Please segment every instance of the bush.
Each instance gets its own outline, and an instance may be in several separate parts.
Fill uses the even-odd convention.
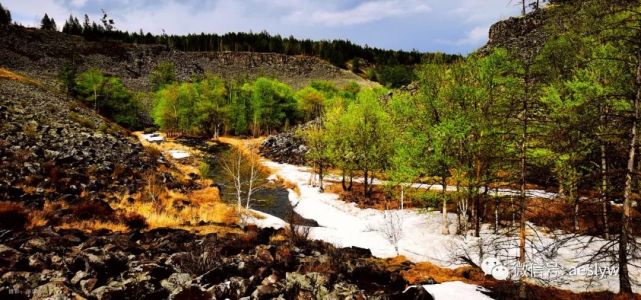
[[[97,127],[96,126],[95,122],[88,118],[77,113],[73,112],[69,113],[69,118],[84,127],[91,129],[95,129]]]
[[[207,178],[209,175],[211,170],[210,169],[210,165],[205,162],[201,162],[199,168],[200,176],[203,178]]]
[[[93,201],[85,201],[81,203],[77,206],[73,208],[73,216],[81,220],[98,219],[111,219],[114,215],[114,210],[110,207],[108,203],[98,200]]]
[[[131,230],[140,230],[144,229],[148,227],[148,225],[145,218],[141,215],[136,213],[129,213],[124,216],[124,224]]]
[[[0,202],[0,229],[19,230],[24,230],[29,222],[29,218],[27,213],[23,206],[19,204],[10,202]]]
[[[189,273],[195,276],[199,276],[208,272],[218,266],[220,262],[220,247],[217,245],[213,245],[204,243],[200,246],[197,246],[191,251],[178,258],[178,267],[181,272]]]

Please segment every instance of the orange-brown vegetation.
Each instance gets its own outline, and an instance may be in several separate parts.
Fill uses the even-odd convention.
[[[484,274],[480,269],[469,266],[454,268],[456,269],[443,268],[427,262],[423,262],[414,264],[409,262],[405,257],[401,256],[382,260],[388,270],[401,270],[400,273],[410,284],[418,284],[433,281],[438,283],[454,281],[460,281],[485,287],[490,289],[494,292],[493,296],[497,299],[518,299],[518,282],[506,281],[498,281]],[[549,299],[572,300],[590,299],[594,300],[609,299],[621,300],[628,299],[641,299],[641,295],[637,294],[631,297],[616,294],[609,292],[592,292],[576,293],[551,287],[547,287],[528,283],[526,288],[527,294],[527,299]]]
[[[40,82],[24,76],[11,71],[4,68],[0,68],[0,79],[5,79],[17,81],[21,82],[38,86],[43,86]]]

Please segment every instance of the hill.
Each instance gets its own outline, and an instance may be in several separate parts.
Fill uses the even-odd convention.
[[[199,75],[210,73],[218,75],[225,79],[231,80],[247,78],[251,79],[261,76],[272,77],[298,88],[306,85],[315,80],[328,80],[342,86],[351,81],[367,86],[377,85],[348,71],[339,68],[319,58],[311,56],[290,56],[282,54],[245,52],[186,52],[175,50],[163,45],[151,44],[147,45],[131,44],[115,41],[88,41],[81,37],[53,31],[47,31],[14,26],[0,26],[0,66],[25,73],[44,81],[51,82],[65,64],[75,64],[82,69],[96,67],[112,75],[120,77],[129,88],[139,91],[149,91],[149,73],[159,62],[168,61],[175,63],[178,80],[187,80]]]

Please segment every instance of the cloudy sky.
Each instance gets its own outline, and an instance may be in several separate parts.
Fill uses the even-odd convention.
[[[27,26],[38,24],[45,12],[55,18],[60,28],[70,13],[81,18],[85,13],[97,21],[102,8],[115,20],[117,29],[136,31],[142,28],[145,32],[160,33],[163,29],[170,34],[198,33],[203,32],[219,33],[243,31],[264,31],[285,36],[293,35],[298,38],[325,39],[348,39],[359,44],[383,48],[428,51],[438,51],[467,54],[487,42],[488,27],[496,21],[518,14],[519,9],[507,0],[200,0],[0,0],[3,5],[11,10],[14,20]]]

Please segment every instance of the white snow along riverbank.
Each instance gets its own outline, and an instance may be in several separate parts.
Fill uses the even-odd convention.
[[[492,255],[502,260],[505,265],[516,260],[518,250],[515,238],[502,235],[494,235],[488,226],[482,230],[481,238],[467,237],[452,234],[448,235],[441,234],[442,226],[442,216],[440,212],[423,212],[412,209],[390,211],[386,213],[375,209],[360,209],[355,204],[341,201],[337,195],[332,193],[319,193],[318,188],[307,185],[310,175],[308,168],[262,160],[263,164],[273,170],[275,175],[298,186],[300,196],[292,190],[289,191],[289,198],[297,213],[306,218],[316,220],[320,226],[311,229],[310,236],[343,247],[355,246],[370,249],[373,255],[383,258],[392,257],[400,254],[415,262],[427,261],[443,267],[453,268],[461,265],[458,256],[467,255],[480,265],[480,258],[478,254],[479,245],[484,245],[485,258]],[[558,239],[541,229],[530,226],[529,234],[531,240],[527,246],[529,261],[545,266],[553,263],[568,272],[587,260],[591,253],[607,242],[599,238],[583,236],[572,237],[567,235],[561,236],[568,241],[559,246]],[[543,283],[577,292],[607,290],[618,292],[618,279],[616,275],[591,277],[565,274],[557,277],[552,276]],[[454,234],[457,230],[455,214],[449,214],[449,231]],[[641,278],[641,269],[630,266],[630,278]],[[635,292],[641,292],[641,286],[634,285]],[[390,239],[390,231],[397,231],[396,236]],[[552,246],[558,247],[558,251],[551,252]],[[500,243],[503,247],[496,247],[496,243]],[[394,230],[397,226],[401,230]]]

